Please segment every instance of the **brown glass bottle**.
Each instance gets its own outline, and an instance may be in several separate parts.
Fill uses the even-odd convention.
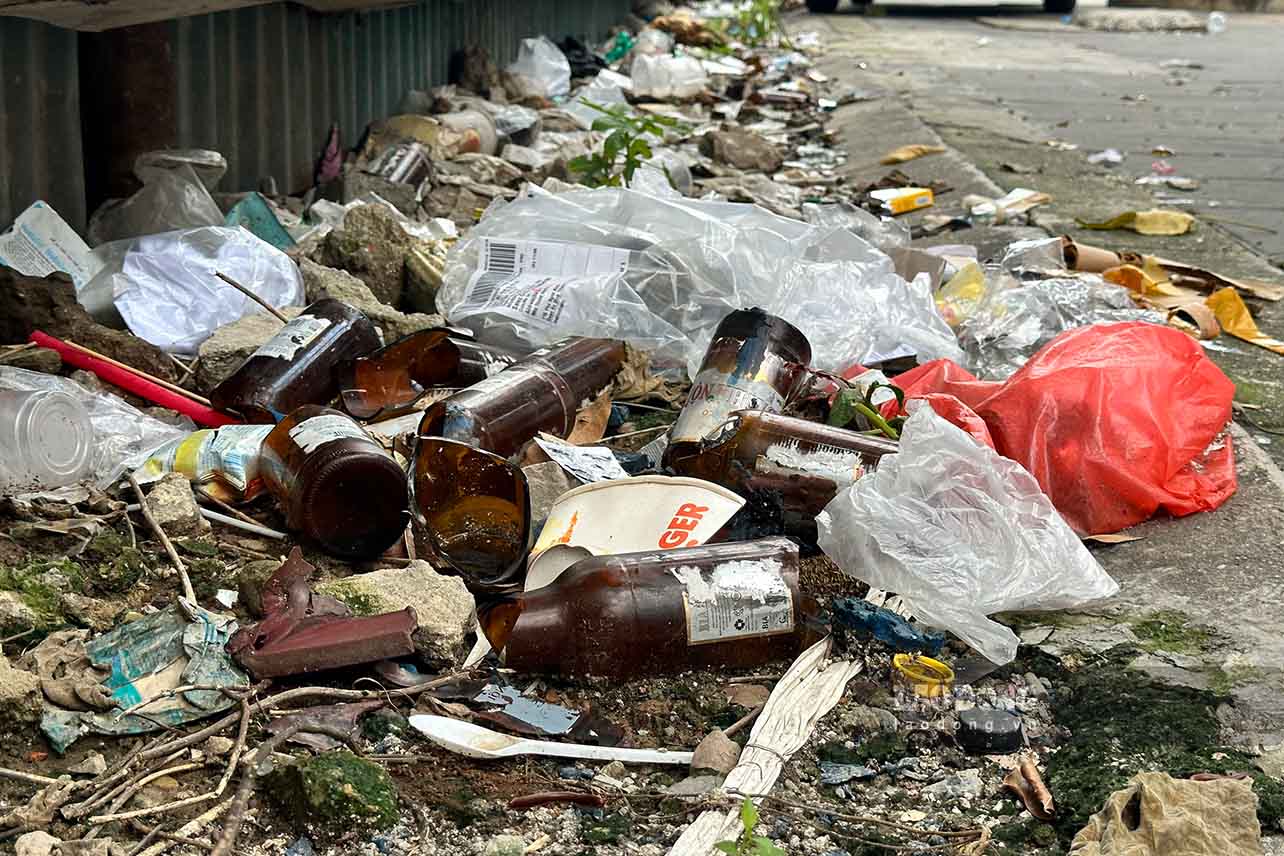
[[[337,366],[380,347],[380,341],[374,325],[360,310],[340,301],[327,298],[311,304],[298,316],[287,323],[209,395],[215,409],[237,412],[250,422],[275,423],[296,408],[306,404],[328,404],[338,393]]]
[[[804,604],[798,586],[799,548],[786,537],[753,541],[587,558],[570,567],[551,585],[502,600],[484,612],[481,625],[492,644],[501,650],[504,666],[518,671],[618,678],[641,677],[707,667],[746,668],[793,656],[814,637],[805,619],[813,604]]]
[[[611,381],[621,368],[625,354],[623,342],[613,340],[584,338],[535,354],[428,408],[420,424],[419,436],[453,439],[505,457],[515,453],[540,431],[565,438],[574,426],[576,414],[580,407],[598,395]]]
[[[408,521],[407,479],[401,467],[352,419],[338,411],[315,405],[306,405],[291,412],[268,434],[263,444],[260,466],[265,485],[285,510],[288,527],[309,537],[330,553],[348,559],[375,558],[394,543],[405,531]]]
[[[769,412],[747,410],[734,413],[718,432],[698,444],[689,444],[668,457],[668,466],[678,474],[708,480],[742,494],[764,488],[781,492],[787,511],[814,516],[837,494],[874,466],[883,455],[898,451],[898,442]]]
[[[724,317],[716,329],[684,406],[670,433],[670,444],[666,450],[665,463],[675,456],[690,454],[706,436],[718,430],[733,411],[749,409],[779,412],[805,379],[807,366],[811,358],[810,344],[801,332],[784,320],[756,308],[735,311]]]

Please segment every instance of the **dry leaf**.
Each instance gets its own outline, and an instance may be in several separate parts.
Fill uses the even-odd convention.
[[[1234,288],[1226,287],[1208,297],[1205,303],[1211,309],[1224,332],[1275,353],[1284,355],[1284,342],[1265,335],[1261,332],[1242,299]]]
[[[1161,236],[1175,236],[1187,233],[1194,223],[1195,218],[1187,212],[1154,209],[1145,211],[1128,211],[1102,222],[1076,221],[1083,229],[1105,230],[1128,229],[1144,235]]]
[[[1003,784],[1019,796],[1032,816],[1042,821],[1050,821],[1054,817],[1055,809],[1052,796],[1044,784],[1033,759],[1025,755],[1021,760],[1017,769],[1012,770],[1004,779]]]
[[[574,445],[587,445],[602,439],[611,413],[612,400],[609,389],[600,394],[594,401],[577,412],[574,425],[566,440]]]
[[[880,160],[881,165],[890,165],[902,163],[928,155],[942,153],[947,150],[944,146],[924,144],[910,144],[898,148],[884,155]]]

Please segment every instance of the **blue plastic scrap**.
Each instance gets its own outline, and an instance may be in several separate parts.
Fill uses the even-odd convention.
[[[866,638],[872,638],[898,652],[909,653],[922,653],[933,657],[940,652],[945,642],[944,633],[920,629],[890,610],[875,606],[867,601],[854,598],[842,598],[834,601],[831,608],[831,623],[836,628],[843,628]]]

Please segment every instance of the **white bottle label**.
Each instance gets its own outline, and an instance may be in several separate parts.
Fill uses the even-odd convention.
[[[359,426],[347,417],[335,414],[323,414],[306,419],[290,429],[289,433],[294,442],[308,454],[322,445],[339,439],[356,438],[370,439],[368,434]]]
[[[688,566],[671,571],[684,586],[688,645],[698,645],[733,639],[791,633],[794,629],[792,594],[782,576],[779,560],[766,560],[726,562],[707,571]]]
[[[301,349],[305,347],[331,325],[331,320],[304,314],[297,317],[285,324],[271,339],[256,350],[252,356],[263,356],[290,360]]]

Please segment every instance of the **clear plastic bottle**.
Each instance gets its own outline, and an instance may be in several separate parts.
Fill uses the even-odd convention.
[[[753,541],[587,558],[568,568],[550,585],[501,600],[483,611],[481,623],[487,637],[501,652],[504,666],[518,671],[608,677],[622,679],[713,667],[746,668],[793,656],[815,636],[806,618],[815,605],[805,601],[798,587],[799,558],[797,545],[784,537]]]
[[[353,419],[337,411],[314,405],[306,405],[291,412],[268,435],[263,443],[260,470],[264,483],[286,512],[287,526],[308,536],[334,555],[350,559],[375,558],[405,533],[408,521],[408,500],[405,471]]]
[[[11,494],[60,487],[80,481],[90,474],[94,444],[94,434],[87,408],[73,396],[54,390],[15,391],[0,389],[0,493]]]

